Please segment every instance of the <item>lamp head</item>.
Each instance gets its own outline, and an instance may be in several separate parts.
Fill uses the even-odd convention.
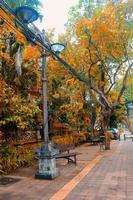
[[[31,8],[27,6],[23,6],[16,8],[15,13],[18,18],[24,23],[27,24],[31,23],[36,20],[38,19],[39,15],[37,11],[32,8]]]
[[[55,43],[51,44],[51,50],[58,54],[62,52],[65,48],[65,45],[61,43]]]

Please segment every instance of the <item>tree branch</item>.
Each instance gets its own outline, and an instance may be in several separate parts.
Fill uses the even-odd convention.
[[[128,60],[126,58],[124,61],[120,63],[115,72],[113,76],[113,81],[106,93],[107,95],[115,84],[116,82],[116,77],[120,69],[123,64],[124,63]]]
[[[129,72],[133,66],[133,61],[128,67],[126,71],[125,75],[123,79],[123,82],[122,87],[120,91],[119,95],[117,99],[118,104],[119,103],[122,96],[126,88],[126,82]]]

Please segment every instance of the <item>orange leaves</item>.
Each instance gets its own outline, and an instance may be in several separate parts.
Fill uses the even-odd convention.
[[[111,3],[105,7],[104,11],[100,12],[90,19],[82,19],[78,21],[75,31],[78,38],[78,42],[81,48],[81,52],[81,55],[84,50],[82,50],[88,47],[90,48],[92,46],[92,42],[99,46],[100,49],[103,56],[103,57],[112,56],[121,59],[123,55],[123,41],[127,43],[127,39],[129,36],[129,32],[125,24],[124,17],[124,7],[119,4],[119,6],[114,6],[113,7]],[[90,39],[91,37],[91,41],[90,43]],[[91,49],[92,53],[93,49]]]
[[[48,81],[52,82],[51,81],[51,80],[60,78],[61,77],[66,77],[64,76],[68,75],[68,73],[61,64],[62,63],[60,63],[52,58],[53,57],[48,57],[47,60],[47,71]]]
[[[2,9],[0,9],[0,16],[2,19],[8,23],[11,23],[12,19],[13,21],[13,16],[9,15]]]
[[[117,101],[118,95],[119,93],[115,90],[113,91],[111,91],[109,96],[108,97],[109,102],[112,103],[112,102],[116,103]]]
[[[75,32],[78,37],[81,37],[82,34],[83,36],[85,32],[90,32],[88,31],[92,28],[92,24],[90,20],[88,19],[82,19],[77,22]]]
[[[130,74],[130,78],[129,76],[126,82],[126,86],[131,86],[133,82],[133,75],[131,76]]]
[[[1,27],[2,31],[3,29],[4,34],[7,33],[11,32],[10,31],[14,33],[15,34],[17,39],[19,43],[23,43],[23,45],[26,41],[24,34],[22,33],[21,32],[15,25],[13,19],[14,21],[14,16],[12,15],[7,14],[4,10],[0,9],[0,16],[4,21],[3,25]]]
[[[38,48],[34,46],[29,45],[27,46],[26,46],[23,52],[23,59],[26,60],[38,58],[41,56],[40,52]]]
[[[70,93],[71,94],[69,98],[70,98],[70,102],[69,106],[71,106],[71,108],[73,111],[73,113],[74,111],[76,116],[79,111],[80,110],[83,108],[83,103],[84,99],[83,101],[82,91],[83,87],[82,89],[82,83],[81,86],[78,80],[74,78],[69,78],[71,79],[66,80],[66,87],[68,87],[68,93]]]
[[[3,99],[3,95],[7,94],[6,93],[5,89],[6,87],[6,82],[4,80],[0,79],[0,103],[2,103]]]
[[[12,61],[12,59],[8,54],[1,52],[0,53],[0,57],[2,58],[8,62]]]
[[[73,87],[75,83],[75,78],[70,78],[72,79],[68,79],[66,82],[66,83],[69,87],[71,85]]]
[[[34,97],[36,96],[32,94],[32,100],[31,97],[31,90],[37,89],[38,85],[40,86],[38,82],[41,82],[40,79],[41,74],[39,66],[40,62],[41,51],[42,51],[38,46],[34,47],[27,44],[27,41],[24,35],[15,23],[14,18],[10,14],[5,12],[0,8],[0,22],[2,18],[2,23],[0,23],[0,56],[2,62],[0,62],[0,76],[2,77],[0,80],[0,104],[1,108],[0,110],[0,114],[2,113],[0,121],[0,127],[4,125],[8,127],[10,123],[18,128],[22,128],[23,129],[28,127],[28,126],[36,123],[35,118],[37,118],[40,112],[38,104],[39,100]],[[22,65],[19,63],[22,68],[23,76],[18,77],[16,71],[16,56],[18,52],[18,46],[25,48],[23,56]],[[17,60],[20,61],[21,59],[21,54]],[[35,85],[36,82],[36,88],[33,88]]]
[[[106,25],[108,24],[102,23],[99,25],[99,30],[101,31],[98,31],[104,34],[102,35],[105,35],[109,37],[110,35],[111,33],[112,35],[112,30]]]
[[[5,19],[9,21],[13,19],[15,17],[7,15],[7,13],[2,9],[0,9],[0,16]]]
[[[18,43],[22,44],[26,44],[26,37],[25,39],[24,34],[20,33],[22,32],[16,31],[16,35],[15,33],[16,37],[16,39]]]
[[[24,129],[30,124],[33,122],[33,117],[40,112],[40,110],[37,105],[37,101],[36,103],[35,100],[32,100],[32,102],[30,102],[25,99],[24,99],[18,95],[15,94],[12,88],[11,88],[2,80],[0,80],[0,89],[2,84],[3,85],[2,90],[0,94],[0,99],[1,107],[0,112],[2,112],[2,118],[0,121],[0,126],[3,125],[10,123],[16,124],[16,127],[23,129]]]
[[[88,45],[88,38],[87,37],[83,37],[81,43],[82,46],[87,47]]]

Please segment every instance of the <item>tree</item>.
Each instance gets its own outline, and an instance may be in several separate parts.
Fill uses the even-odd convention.
[[[89,19],[90,18],[94,15],[95,15],[96,11],[101,10],[105,5],[108,1],[109,0],[102,1],[104,0],[99,1],[95,0],[79,0],[78,4],[76,6],[72,6],[69,11],[68,16],[68,20],[66,24],[65,25],[67,29],[72,29],[75,25],[77,21],[81,18],[85,18]]]
[[[133,82],[132,84],[133,76],[133,70],[131,70],[128,76],[127,81],[127,89],[125,93],[125,99],[129,100],[127,101],[132,101],[133,99]]]
[[[68,123],[72,130],[72,127],[77,127],[78,130],[81,130],[83,126],[87,128],[90,125],[88,124],[90,123],[86,124],[87,120],[87,115],[88,111],[85,111],[88,109],[85,109],[86,105],[85,98],[85,90],[86,90],[83,84],[66,72],[66,70],[62,69],[58,66],[58,62],[50,58],[49,57],[48,64],[48,75],[47,73],[48,79],[48,92],[49,100],[48,98],[49,107],[49,111],[50,123],[54,122]]]
[[[130,7],[133,2],[126,2],[128,3],[116,4],[116,5],[109,3],[104,10],[96,15],[90,19],[85,18],[78,21],[75,30],[75,35],[74,42],[68,45],[68,49],[66,55],[64,55],[65,59],[70,63],[70,65],[60,58],[61,57],[56,56],[64,65],[68,72],[75,76],[80,81],[84,82],[87,87],[88,85],[88,90],[91,90],[99,103],[100,109],[99,117],[97,116],[98,121],[97,122],[103,130],[105,135],[109,125],[110,118],[114,113],[118,105],[124,103],[123,96],[126,89],[126,82],[128,75],[130,71],[133,66],[131,59],[131,46],[130,46],[132,34],[128,23],[126,19],[126,15],[131,13]],[[120,83],[119,82],[120,76],[122,81],[122,87],[118,93],[116,89],[116,85]],[[106,149],[110,148],[107,144]]]

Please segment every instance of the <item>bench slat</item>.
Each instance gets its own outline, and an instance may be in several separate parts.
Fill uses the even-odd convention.
[[[80,154],[81,153],[73,152],[70,153],[70,149],[71,150],[75,148],[75,145],[73,144],[57,144],[53,146],[55,147],[54,148],[58,149],[60,153],[55,155],[54,157],[57,159],[62,158],[64,158],[68,160],[68,163],[72,162],[73,163],[76,165],[77,164],[76,160],[76,156]]]
[[[71,162],[75,164],[76,165],[77,164],[76,157],[76,156],[80,154],[81,153],[74,152],[72,153],[66,153],[58,154],[53,157],[57,158],[55,159],[64,158],[68,160],[68,164]],[[73,158],[74,159],[71,158],[72,156]]]
[[[75,148],[75,145],[73,144],[56,144],[55,143],[54,148],[58,149],[60,153],[67,151],[69,154],[69,151]]]

